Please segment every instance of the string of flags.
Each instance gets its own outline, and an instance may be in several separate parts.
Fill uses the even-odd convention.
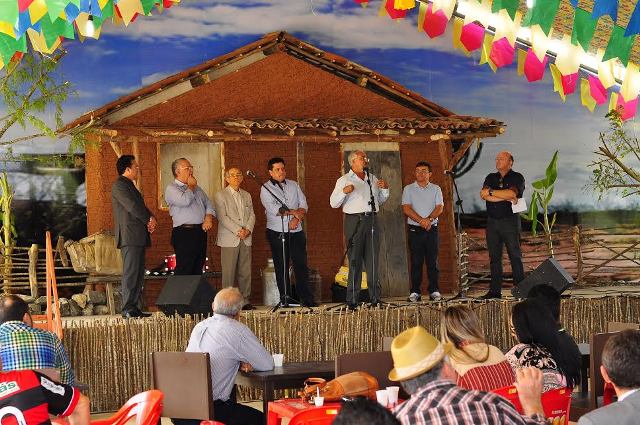
[[[115,25],[128,25],[141,15],[150,16],[154,8],[160,13],[176,4],[181,0],[0,0],[0,70],[11,61],[19,61],[28,50],[29,44],[34,51],[50,54],[60,47],[63,39],[74,39],[77,35],[81,42],[86,38],[99,38],[103,23],[110,19]]]
[[[404,19],[410,10],[418,9],[418,31],[424,32],[431,39],[444,34],[448,24],[452,21],[453,37],[453,47],[468,56],[474,51],[480,51],[480,64],[486,64],[495,72],[500,68],[516,63],[518,76],[523,76],[530,82],[542,80],[547,69],[552,75],[554,90],[564,102],[568,95],[579,92],[582,105],[593,113],[596,106],[605,104],[609,98],[609,109],[618,109],[623,120],[635,117],[640,91],[640,67],[630,60],[636,38],[640,31],[640,0],[637,3],[625,27],[618,24],[619,0],[594,0],[591,12],[578,7],[578,0],[569,0],[573,11],[573,24],[571,34],[562,34],[562,38],[553,37],[554,21],[561,5],[561,0],[528,0],[525,16],[519,0],[383,0],[378,14],[395,19]],[[596,49],[591,46],[599,20],[607,16],[614,22],[605,48]],[[353,0],[358,4],[365,7],[370,0]]]

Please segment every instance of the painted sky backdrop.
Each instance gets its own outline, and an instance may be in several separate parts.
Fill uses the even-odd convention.
[[[505,122],[508,126],[505,134],[495,139],[486,139],[482,157],[472,171],[458,180],[467,211],[482,207],[477,195],[486,172],[494,171],[494,156],[500,150],[511,150],[516,158],[514,169],[523,173],[528,183],[541,176],[554,151],[559,150],[559,178],[554,197],[554,205],[571,209],[627,208],[637,203],[614,196],[600,202],[584,188],[591,170],[586,167],[593,158],[599,132],[606,129],[606,107],[598,107],[593,114],[580,105],[579,93],[570,95],[564,104],[553,91],[549,70],[543,81],[528,83],[524,77],[518,77],[514,66],[493,73],[487,65],[478,66],[478,55],[469,58],[452,48],[450,27],[446,35],[433,40],[416,30],[416,13],[409,19],[397,22],[378,16],[379,0],[372,0],[368,8],[362,8],[350,0],[246,0],[198,1],[182,0],[181,4],[159,15],[138,20],[126,28],[106,24],[100,39],[65,43],[69,53],[62,63],[63,74],[76,88],[78,95],[65,104],[65,117],[67,121],[141,87],[235,49],[273,31],[284,30],[323,49],[339,54],[376,71],[458,114],[492,117]],[[20,147],[21,152],[63,150],[64,146],[38,142]]]

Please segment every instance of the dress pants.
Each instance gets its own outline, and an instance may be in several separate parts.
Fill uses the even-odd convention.
[[[193,227],[187,227],[179,226],[173,228],[171,241],[176,257],[176,267],[174,271],[174,275],[201,275],[203,272],[203,267],[206,259],[207,243],[207,233],[203,231],[201,225]]]
[[[287,286],[287,294],[291,297],[291,285],[288,271],[283,277],[283,265],[286,265],[287,271],[290,260],[292,262],[296,279],[296,286],[297,294],[303,304],[310,305],[314,304],[313,295],[309,286],[309,274],[307,262],[306,237],[304,231],[296,232],[285,232],[285,257],[283,260],[281,237],[282,233],[267,228],[266,235],[271,248],[277,283],[281,297],[285,296],[285,281]]]
[[[375,215],[354,214],[345,214],[344,225],[344,230],[345,236],[348,246],[349,269],[346,299],[347,304],[352,305],[357,304],[361,287],[362,273],[362,266],[364,261],[367,277],[367,283],[370,301],[374,303],[379,301],[381,292],[378,271],[379,233],[377,218]]]
[[[506,246],[512,269],[513,278],[516,285],[524,279],[524,273],[520,243],[520,234],[521,226],[520,217],[517,213],[504,218],[498,218],[488,217],[486,233],[486,240],[490,258],[491,280],[489,292],[493,294],[500,294],[502,286],[503,272],[502,260],[503,246]]]
[[[145,258],[145,246],[124,246],[120,247],[123,264],[123,271],[121,284],[122,300],[122,311],[132,311],[139,308],[143,286]]]
[[[224,288],[236,285],[237,284],[246,302],[248,302],[251,291],[251,246],[247,246],[242,240],[236,247],[221,247],[221,257],[222,285]]]
[[[429,283],[428,290],[430,294],[439,290],[438,286],[439,278],[438,258],[439,238],[437,225],[431,227],[428,231],[420,226],[409,225],[408,233],[409,237],[409,243],[411,254],[411,293],[421,294],[420,290],[422,281],[423,269],[423,265],[426,262]]]

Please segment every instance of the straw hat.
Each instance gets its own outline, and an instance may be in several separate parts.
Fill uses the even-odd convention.
[[[396,336],[393,341],[391,347],[391,351],[394,363],[394,368],[389,374],[389,379],[393,381],[402,381],[416,377],[428,371],[441,361],[451,348],[451,344],[443,344],[426,330],[420,326],[416,326],[405,331]]]

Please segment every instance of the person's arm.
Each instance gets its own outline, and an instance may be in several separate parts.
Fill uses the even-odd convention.
[[[343,190],[346,185],[345,177],[340,177],[337,181],[333,191],[330,197],[330,204],[332,208],[340,208],[345,200],[349,194],[344,193]]]
[[[199,189],[200,191],[202,196],[204,196],[205,202],[206,212],[205,214],[209,216],[210,215],[212,219],[213,218],[217,217],[216,212],[216,210],[211,200],[204,191],[200,188]]]
[[[169,206],[186,207],[190,205],[194,201],[195,197],[194,193],[188,186],[183,189],[174,184],[167,185],[165,192],[165,201]]]
[[[249,328],[245,326],[241,336],[242,341],[239,347],[240,351],[240,361],[251,365],[252,369],[258,371],[263,371],[272,370],[274,367],[274,363],[272,355],[268,352]]]
[[[376,177],[372,175],[373,178],[371,184],[372,182],[372,187],[377,188],[378,192],[377,199],[378,197],[378,203],[381,205],[387,201],[390,195],[390,191],[388,185],[382,180],[378,180],[377,177]],[[378,184],[379,182],[384,184],[387,187],[380,187]]]
[[[262,203],[265,208],[267,216],[280,216],[279,211],[280,207],[282,206],[272,195],[265,187],[261,187],[260,197]],[[265,185],[271,184],[267,182]]]
[[[511,189],[499,189],[493,190],[488,187],[484,187],[480,192],[480,197],[484,200],[490,202],[497,202],[510,201],[516,197],[516,193]]]
[[[80,393],[78,401],[75,408],[68,417],[69,423],[71,425],[88,425],[90,422],[90,403],[89,398]]]
[[[69,385],[62,384],[52,380],[46,376],[39,373],[35,372],[40,383],[40,388],[47,403],[49,414],[68,418],[70,425],[86,425],[90,423],[89,399],[85,396],[81,394],[79,390]]]
[[[240,230],[241,230],[241,226],[234,220],[229,217],[228,214],[222,191],[220,191],[214,195],[215,204],[215,208],[218,213],[217,219],[220,226],[222,226],[232,232],[232,233],[237,235]],[[227,190],[226,188],[221,190]]]
[[[250,212],[250,214],[246,221],[246,229],[252,234],[254,229],[256,218],[252,202],[252,199],[250,195],[249,195],[244,198],[248,201],[248,209]]]
[[[141,199],[141,197],[135,196],[130,192],[130,188],[122,181],[117,181],[112,187],[112,196],[122,208],[126,210],[127,212],[146,225],[148,224],[151,216],[148,210]]]

